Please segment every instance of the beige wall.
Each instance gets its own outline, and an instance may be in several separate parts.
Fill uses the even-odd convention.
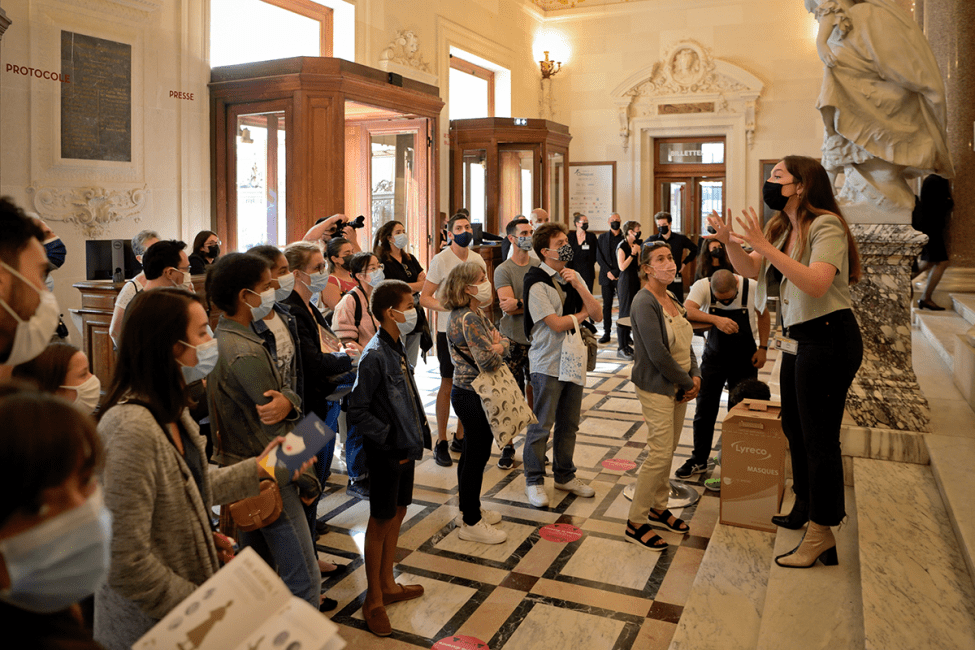
[[[634,163],[624,150],[619,135],[619,119],[611,91],[632,75],[660,60],[678,42],[690,38],[710,49],[713,58],[731,63],[759,78],[764,87],[757,103],[754,144],[747,148],[745,174],[738,173],[738,188],[729,188],[729,196],[743,196],[745,200],[727,204],[737,212],[747,205],[760,207],[760,161],[797,153],[819,158],[823,127],[815,107],[823,69],[815,51],[815,19],[805,11],[800,0],[770,2],[766,0],[652,0],[599,7],[595,10],[549,11],[546,26],[564,34],[572,52],[563,72],[555,78],[556,120],[568,122],[573,136],[571,158],[578,161],[617,161],[618,174],[617,206],[625,218],[639,218],[647,229],[653,209],[649,187],[637,193],[635,185],[645,178],[651,161],[644,150]],[[630,136],[630,147],[641,147],[640,138]],[[649,138],[641,144],[648,149]]]

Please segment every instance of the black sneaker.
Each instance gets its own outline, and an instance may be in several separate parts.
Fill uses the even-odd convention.
[[[441,440],[436,443],[434,450],[434,458],[437,465],[444,467],[449,467],[454,463],[449,453],[449,443],[445,440]]]
[[[458,453],[463,453],[463,441],[458,439],[454,436],[450,444],[449,448],[451,452]]]
[[[707,470],[707,463],[698,463],[692,458],[687,460],[684,464],[675,471],[675,476],[678,478],[685,479],[689,478],[693,475],[700,474],[704,474]]]
[[[502,448],[501,456],[498,461],[497,466],[502,469],[510,469],[513,467],[514,455],[514,446],[509,445]]]
[[[361,478],[363,479],[356,480],[350,479],[347,489],[347,493],[358,498],[369,500],[369,483],[368,478]]]

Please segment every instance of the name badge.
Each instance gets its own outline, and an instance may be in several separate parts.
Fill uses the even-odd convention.
[[[780,350],[786,353],[796,355],[798,350],[798,342],[794,339],[789,338],[781,335],[774,335],[769,341],[769,348],[771,349]]]
[[[581,245],[581,250],[589,250],[590,248],[590,247],[587,242],[586,244]]]

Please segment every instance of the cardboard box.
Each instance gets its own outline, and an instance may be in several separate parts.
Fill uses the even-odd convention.
[[[785,459],[787,444],[781,425],[781,403],[759,400],[744,400],[728,413],[723,423],[721,472],[722,482],[720,496],[720,523],[775,533],[776,528],[769,520],[779,511],[785,486]]]

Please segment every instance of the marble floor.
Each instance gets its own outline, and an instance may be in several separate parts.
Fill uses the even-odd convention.
[[[351,648],[428,648],[447,638],[442,647],[503,649],[566,648],[657,650],[669,646],[719,515],[719,498],[702,487],[705,474],[684,482],[703,496],[695,504],[674,512],[690,524],[689,534],[660,533],[672,546],[658,555],[623,539],[628,503],[622,491],[635,480],[635,471],[605,468],[613,458],[643,463],[646,431],[629,377],[631,362],[617,358],[615,341],[601,348],[596,370],[589,374],[575,456],[579,478],[595,487],[596,498],[588,499],[554,490],[551,476],[546,483],[553,504],[541,510],[527,504],[521,458],[522,438],[516,439],[516,463],[511,471],[497,468],[497,449],[485,471],[482,505],[503,514],[502,528],[509,534],[506,543],[494,546],[465,542],[458,537],[453,521],[458,512],[456,467],[439,468],[428,451],[417,466],[414,499],[400,533],[397,571],[400,582],[424,585],[425,597],[388,607],[393,636],[382,640],[367,631],[361,612],[366,584],[362,550],[369,504],[346,494],[346,477],[337,467],[318,511],[329,518],[331,530],[317,541],[320,556],[346,567],[322,586],[340,604],[330,616]],[[416,373],[432,429],[435,424],[435,399],[440,380],[435,358],[418,365]],[[672,468],[681,465],[691,451],[692,402]],[[759,375],[769,382],[774,356]],[[720,443],[721,408],[714,442]],[[699,359],[704,339],[694,338]]]

